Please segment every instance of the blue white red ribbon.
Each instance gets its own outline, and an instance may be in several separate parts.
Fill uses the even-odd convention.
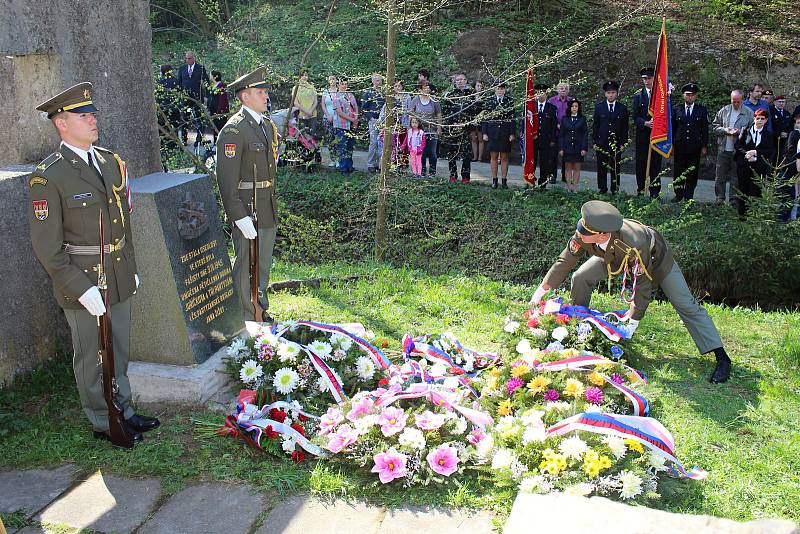
[[[686,470],[675,455],[673,438],[669,431],[657,420],[647,417],[628,416],[608,413],[581,413],[556,423],[546,430],[546,434],[556,436],[579,430],[600,434],[611,435],[633,440],[640,443],[655,453],[673,464],[671,472],[673,476],[699,480],[705,479],[708,473],[704,469],[696,467]]]
[[[371,356],[375,364],[382,369],[388,368],[391,362],[388,359],[379,349],[360,337],[353,334],[340,326],[310,321],[297,321],[295,324],[326,332],[338,334],[349,338],[361,348],[365,352]]]
[[[375,406],[387,406],[399,400],[425,397],[437,406],[442,406],[459,412],[468,420],[482,429],[493,423],[492,417],[479,409],[462,406],[456,402],[451,393],[430,384],[414,383],[404,390],[397,384],[387,389],[379,388],[370,394],[376,398]]]
[[[627,311],[615,311],[604,313],[598,311],[584,306],[568,306],[562,305],[558,313],[562,314],[588,322],[594,326],[609,339],[617,343],[622,339],[630,339],[631,336],[627,329],[620,328],[618,324],[611,323],[608,318],[614,318],[617,322],[622,320],[626,315]]]

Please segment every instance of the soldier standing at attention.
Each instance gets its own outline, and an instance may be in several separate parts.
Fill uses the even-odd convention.
[[[262,309],[268,310],[267,290],[277,229],[277,203],[275,189],[278,136],[276,125],[262,114],[267,111],[268,100],[266,70],[261,67],[233,81],[229,87],[242,104],[241,109],[230,118],[220,132],[217,144],[217,180],[227,218],[234,222],[233,235],[235,258],[233,270],[233,280],[242,304],[245,321],[261,321],[255,317],[250,297],[249,240],[259,237],[259,284],[263,296]],[[254,186],[257,190],[258,230],[251,219],[253,191]],[[264,320],[271,322],[271,318],[267,316]]]
[[[644,85],[641,90],[634,94],[632,104],[636,136],[635,153],[636,178],[637,182],[637,196],[645,193],[647,173],[648,151],[650,151],[650,181],[649,192],[650,198],[658,198],[661,190],[661,183],[658,177],[661,170],[663,156],[651,149],[652,120],[649,114],[649,107],[652,96],[652,91],[655,70],[651,67],[644,67],[639,71]]]
[[[110,440],[107,404],[103,393],[102,368],[98,363],[98,318],[107,312],[98,286],[99,240],[99,217],[102,212],[108,241],[105,246],[108,299],[111,309],[116,378],[119,389],[117,397],[124,410],[124,416],[135,443],[143,441],[142,433],[159,427],[158,419],[136,414],[131,404],[131,391],[127,373],[130,343],[131,297],[139,286],[130,225],[130,209],[125,164],[116,153],[92,145],[99,138],[91,83],[83,82],[68,89],[35,108],[47,114],[62,140],[60,148],[37,166],[29,181],[31,205],[30,231],[34,252],[52,279],[56,298],[64,312],[70,328],[74,352],[73,367],[82,407],[91,424],[96,438]]]
[[[674,157],[673,180],[675,195],[674,202],[693,199],[694,192],[698,181],[701,156],[705,158],[707,154],[709,123],[708,113],[706,107],[695,102],[699,88],[697,83],[687,83],[681,89],[685,103],[673,105],[672,120],[674,131]]]
[[[633,279],[633,296],[627,318],[631,335],[643,317],[651,299],[654,285],[658,285],[679,314],[701,354],[714,352],[718,364],[710,378],[711,383],[723,383],[730,377],[731,362],[724,348],[718,332],[707,312],[693,296],[667,242],[659,232],[637,221],[623,218],[614,205],[594,199],[583,204],[576,232],[534,293],[530,304],[537,305],[549,290],[558,288],[586,252],[591,256],[572,276],[571,299],[574,305],[589,307],[592,290],[605,278],[624,273]]]
[[[610,187],[612,194],[617,192],[619,185],[620,166],[624,147],[628,142],[628,136],[629,128],[628,124],[629,116],[627,108],[623,103],[617,101],[619,85],[616,81],[606,81],[602,87],[605,94],[605,100],[596,104],[593,119],[593,143],[596,151],[597,167],[597,184],[600,194],[606,194],[609,188],[607,177],[610,172]]]

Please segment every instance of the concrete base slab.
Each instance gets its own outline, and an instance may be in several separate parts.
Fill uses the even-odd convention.
[[[68,464],[54,469],[36,469],[0,472],[0,512],[6,513],[23,512],[30,514],[36,513],[58,496],[72,484],[75,468]]]
[[[88,529],[99,532],[129,533],[137,528],[154,508],[161,494],[161,485],[157,479],[125,479],[98,472],[63,494],[33,519],[44,524],[64,525],[75,529]]]
[[[243,534],[249,532],[252,525],[264,506],[263,497],[247,486],[223,484],[203,484],[185,489],[172,496],[144,526],[139,530],[137,534],[179,534],[210,533]]]
[[[760,520],[743,523],[705,515],[683,515],[615,502],[602,497],[586,498],[562,495],[537,495],[521,493],[517,496],[503,534],[529,534],[534,524],[537,531],[588,532],[597,534],[799,534],[796,525],[790,521],[775,519]]]
[[[185,405],[202,405],[227,386],[230,381],[223,359],[226,354],[226,347],[223,347],[202,364],[190,366],[183,366],[133,361],[129,363],[128,371],[134,403],[165,403]]]
[[[493,532],[492,515],[487,512],[480,512],[476,513],[462,510],[414,506],[393,509],[388,510],[378,532],[382,534],[407,534],[412,526],[414,532],[444,534],[489,534]]]
[[[329,501],[321,501],[305,495],[291,497],[277,505],[269,514],[255,534],[328,534],[334,532],[367,534],[377,532],[385,513],[385,509],[360,503],[351,503],[339,500]],[[406,533],[412,531],[407,524]],[[415,529],[416,532],[424,532]]]

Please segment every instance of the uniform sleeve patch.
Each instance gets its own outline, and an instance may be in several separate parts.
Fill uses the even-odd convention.
[[[236,144],[225,144],[224,147],[224,152],[226,157],[229,158],[234,158],[236,155]]]
[[[29,186],[32,187],[35,185],[39,185],[46,186],[48,180],[44,178],[39,176],[33,176],[29,181]]]
[[[569,242],[569,249],[570,253],[574,255],[578,255],[581,251],[581,247],[577,240],[575,238],[571,238]]]
[[[34,215],[37,220],[42,221],[46,220],[48,216],[49,212],[48,207],[48,200],[32,200]]]

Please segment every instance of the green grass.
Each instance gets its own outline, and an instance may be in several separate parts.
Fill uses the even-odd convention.
[[[796,503],[800,490],[800,445],[796,430],[800,425],[800,318],[794,314],[712,306],[708,308],[735,362],[732,381],[716,387],[705,381],[713,366],[710,356],[700,357],[670,304],[654,302],[635,336],[641,358],[630,363],[648,373],[658,400],[652,413],[673,432],[680,460],[709,469],[710,475],[705,482],[668,481],[662,485],[664,500],[658,505],[670,511],[709,514],[739,520],[775,516],[800,521]],[[120,451],[92,438],[80,408],[67,357],[60,357],[46,370],[34,371],[0,392],[0,411],[15,417],[2,419],[0,470],[74,463],[82,475],[99,469],[130,477],[159,476],[167,496],[194,482],[211,480],[248,483],[275,496],[275,502],[288,494],[304,491],[327,496],[363,497],[380,504],[438,504],[488,508],[504,514],[511,504],[511,495],[495,491],[486,480],[466,481],[459,489],[403,491],[392,487],[377,487],[375,482],[316,461],[300,466],[256,452],[229,438],[200,436],[193,421],[222,422],[221,414],[151,405],[142,411],[162,417],[162,428],[147,434],[145,443],[131,451]],[[277,263],[274,279],[359,274],[357,282],[324,284],[318,289],[278,293],[271,298],[272,309],[278,318],[311,318],[328,321],[359,321],[390,341],[390,350],[399,348],[401,334],[452,331],[471,348],[496,350],[503,318],[508,308],[527,301],[531,287],[474,276],[438,275],[374,264],[305,266]],[[594,304],[607,310],[619,306],[613,297],[596,294]],[[14,515],[2,517],[7,522],[24,520]]]

